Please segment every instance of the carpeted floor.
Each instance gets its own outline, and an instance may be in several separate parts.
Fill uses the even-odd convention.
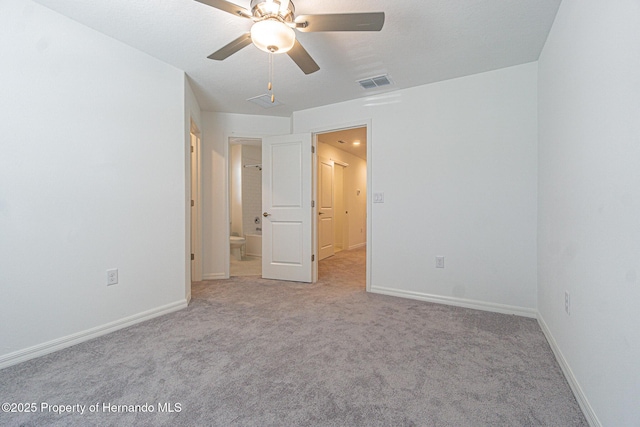
[[[263,280],[247,276],[195,284],[189,308],[0,371],[0,401],[37,404],[36,413],[0,413],[0,425],[49,425],[284,426],[587,426],[586,422],[535,320],[372,294],[364,293],[364,250],[344,251],[320,263],[320,281],[313,285]],[[58,405],[85,405],[85,412],[57,415],[48,411]]]

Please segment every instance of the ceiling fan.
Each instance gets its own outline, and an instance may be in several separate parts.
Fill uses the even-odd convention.
[[[262,50],[273,54],[286,53],[298,66],[306,74],[310,74],[319,70],[319,66],[296,39],[294,29],[303,32],[356,31],[380,31],[384,23],[384,12],[305,15],[296,16],[294,4],[289,0],[250,0],[251,11],[224,0],[195,0],[199,2],[240,17],[254,21],[250,32],[244,34],[207,57],[216,60],[223,60],[252,43]]]

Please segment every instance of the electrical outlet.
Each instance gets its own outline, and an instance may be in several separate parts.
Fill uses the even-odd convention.
[[[436,256],[436,268],[444,268],[444,256]]]
[[[118,269],[109,269],[111,270],[107,270],[107,286],[118,284]]]
[[[565,311],[567,315],[570,315],[570,295],[568,291],[565,291]]]
[[[382,192],[376,192],[378,193],[373,193],[373,203],[384,203],[384,193]]]

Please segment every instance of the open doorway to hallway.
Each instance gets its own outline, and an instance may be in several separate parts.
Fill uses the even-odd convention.
[[[326,258],[318,263],[318,273],[319,278],[317,283],[338,286],[342,288],[348,287],[362,291],[365,290],[366,280],[366,247],[364,246],[359,248],[337,252],[334,256]]]
[[[349,268],[349,264],[365,267],[367,238],[367,126],[357,127],[326,132],[316,134],[317,150],[317,231],[317,250],[319,262],[318,279],[322,281],[329,272],[325,266],[329,264]],[[328,263],[324,260],[339,256],[340,262]],[[366,280],[363,272],[362,285],[364,286]]]

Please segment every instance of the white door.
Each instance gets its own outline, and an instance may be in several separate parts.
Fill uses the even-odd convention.
[[[321,260],[334,255],[334,161],[324,158],[319,158],[318,167],[318,246],[319,260]]]
[[[263,188],[262,195],[263,218],[262,251],[262,278],[305,282],[312,282],[312,214],[312,140],[310,134],[299,134],[264,138],[262,145]]]

